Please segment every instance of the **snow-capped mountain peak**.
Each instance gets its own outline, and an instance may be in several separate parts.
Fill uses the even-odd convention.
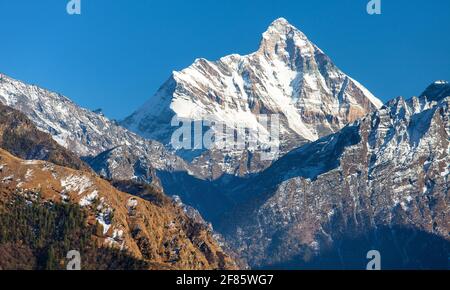
[[[427,89],[420,95],[426,97],[428,101],[438,101],[446,97],[450,96],[450,85],[447,81],[443,80],[439,80],[427,87]]]
[[[189,67],[173,74],[170,78],[146,104],[121,123],[131,130],[147,138],[158,140],[170,147],[172,133],[177,129],[171,126],[171,120],[174,116],[195,121],[204,120],[224,123],[232,128],[237,124],[246,128],[260,128],[264,137],[267,133],[258,121],[258,116],[277,114],[280,119],[280,144],[283,152],[337,131],[347,124],[375,109],[381,107],[382,103],[360,84],[345,74],[336,67],[327,55],[315,45],[299,30],[282,17],[274,21],[263,34],[259,49],[255,52],[244,56],[233,54],[223,57],[216,61],[198,59]],[[229,170],[236,170],[233,165]]]
[[[317,47],[314,46],[302,32],[292,25],[284,18],[276,19],[263,34],[260,46],[258,52],[263,53],[266,57],[279,56],[289,56],[295,53],[295,49],[299,49],[302,54],[311,54]]]

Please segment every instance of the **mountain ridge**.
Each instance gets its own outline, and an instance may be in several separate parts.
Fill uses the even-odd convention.
[[[38,130],[30,120],[22,113],[9,107],[5,106],[0,101],[0,147],[19,157],[24,159],[45,160],[52,162],[59,165],[68,167],[79,170],[91,171],[90,167],[81,160],[73,153],[69,151],[60,145],[44,132]]]
[[[302,144],[315,140],[338,130],[350,122],[381,106],[381,102],[359,83],[339,70],[327,55],[307,38],[303,33],[282,18],[274,21],[263,35],[259,48],[256,52],[243,56],[236,54],[223,57],[215,62],[199,58],[190,66],[178,72],[173,73],[149,101],[120,124],[144,137],[157,140],[171,149],[171,137],[176,128],[170,126],[173,117],[196,122],[203,121],[222,122],[229,128],[242,126],[258,133],[257,141],[261,144],[267,143],[266,136],[270,136],[269,130],[263,127],[258,119],[259,115],[278,115],[280,119],[280,147],[281,155]],[[201,168],[206,168],[204,175],[219,176],[223,173],[251,173],[266,167],[271,162],[262,162],[256,159],[254,166],[245,150],[213,149],[206,152],[199,152],[193,163]],[[243,158],[248,158],[251,168],[243,168],[239,161]],[[253,155],[257,155],[260,149],[251,147],[246,148]],[[208,164],[208,160],[222,168]],[[180,156],[184,156],[180,150]]]
[[[425,239],[436,237],[445,242],[439,253],[446,255],[450,218],[448,187],[450,142],[449,107],[450,85],[445,81],[435,81],[418,97],[407,99],[400,97],[390,100],[384,105],[359,83],[338,69],[328,56],[301,32],[284,19],[277,19],[263,35],[258,51],[245,56],[233,54],[213,62],[199,58],[189,67],[172,75],[151,100],[122,123],[127,129],[101,115],[79,107],[65,97],[0,75],[0,101],[21,111],[41,130],[50,134],[60,144],[82,157],[97,173],[111,181],[118,188],[148,199],[156,204],[165,200],[158,195],[147,195],[143,182],[164,190],[175,198],[174,202],[189,216],[198,217],[200,227],[212,232],[200,216],[204,216],[232,247],[254,267],[282,266],[295,259],[300,265],[328,250],[340,252],[346,237],[376,236],[390,241],[398,239],[408,244],[405,235],[412,233]],[[264,136],[271,135],[267,128],[261,128],[257,116],[274,114],[280,116],[280,156],[272,160],[262,160],[257,148],[194,150],[183,152],[172,150],[168,141],[173,136],[172,117],[177,116],[196,121],[208,118],[234,126],[237,122],[262,131]],[[8,175],[4,175],[5,183],[15,183]],[[396,234],[393,228],[399,228],[402,234]],[[370,247],[370,239],[363,247]]]
[[[156,168],[162,170],[189,170],[186,162],[167,151],[160,143],[150,140],[146,140],[118,125],[104,116],[80,107],[66,97],[54,92],[49,91],[33,85],[29,85],[2,74],[0,78],[0,102],[25,114],[36,126],[40,131],[50,134],[58,144],[71,151],[88,162],[107,151],[123,146],[128,147],[127,151],[132,153],[132,158],[127,158],[120,152],[109,159],[96,164],[89,164],[92,168],[97,168],[99,173],[108,178],[115,179],[135,179],[149,183],[153,182],[151,171]]]
[[[339,132],[299,148],[284,156],[265,171],[248,181],[246,185],[238,184],[240,200],[234,210],[222,217],[222,223],[217,222],[216,227],[241,254],[248,258],[251,266],[282,265],[282,262],[300,256],[317,255],[330,248],[335,250],[344,235],[357,236],[367,230],[383,227],[400,227],[431,234],[449,241],[450,207],[448,179],[450,166],[450,120],[448,84],[437,89],[434,83],[421,96],[405,100],[401,96],[389,102],[379,110],[347,126]],[[336,161],[329,164],[330,156]]]

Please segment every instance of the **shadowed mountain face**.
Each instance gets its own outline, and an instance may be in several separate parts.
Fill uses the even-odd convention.
[[[343,237],[328,248],[324,249],[318,256],[307,249],[295,258],[289,261],[264,267],[261,269],[295,269],[299,270],[312,269],[364,270],[371,259],[367,259],[367,255],[369,251],[375,250],[380,253],[380,265],[382,270],[448,270],[450,266],[450,241],[438,236],[409,228],[403,228],[395,226],[391,228],[381,227],[370,231],[364,232],[356,236],[347,236]]]
[[[158,142],[147,140],[121,127],[114,122],[101,115],[82,108],[60,94],[43,89],[33,85],[29,85],[0,74],[0,102],[23,113],[41,131],[49,134],[58,144],[89,162],[91,167],[104,177],[123,180],[134,179],[151,183],[153,181],[151,172],[155,169],[164,170],[186,170],[187,165],[183,160],[170,153]],[[100,158],[95,158],[98,154]]]
[[[357,144],[360,140],[357,126],[344,128],[341,133],[333,137],[326,137],[316,142],[305,145],[285,155],[261,173],[245,177],[230,175],[225,175],[215,180],[203,180],[183,172],[159,172],[158,177],[166,192],[173,195],[179,195],[186,202],[200,211],[206,219],[216,225],[220,224],[224,214],[229,212],[235,207],[246,207],[258,200],[264,200],[282,183],[292,178],[300,176],[306,178],[315,179],[320,175],[339,167],[339,159],[346,147]]]
[[[435,82],[420,96],[407,100],[400,98],[393,100],[379,110],[331,135],[300,147],[288,153],[262,172],[244,177],[225,175],[213,181],[203,180],[181,172],[172,174],[162,173],[158,175],[167,192],[174,194],[179,188],[182,199],[198,209],[214,226],[253,267],[291,267],[297,265],[312,267],[326,266],[325,259],[313,258],[329,254],[334,256],[342,243],[349,255],[354,244],[361,242],[364,246],[358,250],[359,264],[363,262],[370,245],[378,245],[370,233],[378,229],[398,228],[400,233],[412,231],[421,236],[410,246],[420,248],[426,246],[436,250],[433,255],[442,255],[446,254],[450,220],[449,214],[448,179],[450,167],[449,150],[449,85],[442,82]],[[409,260],[394,255],[389,265],[393,268],[433,268],[433,260],[423,260],[425,254]],[[378,238],[396,241],[395,231],[379,230]],[[327,265],[333,268],[352,267],[356,265],[351,261],[343,265],[337,264],[338,260],[334,259],[334,263]],[[396,248],[391,245],[378,244],[393,254]],[[439,259],[438,268],[442,268],[443,262]],[[366,242],[360,240],[367,235]],[[355,237],[354,242],[347,237]],[[307,257],[303,261],[297,257]],[[433,248],[435,243],[441,246]]]
[[[29,160],[46,160],[59,165],[69,167],[75,169],[90,170],[90,167],[82,161],[73,153],[61,146],[47,134],[38,130],[32,122],[22,113],[9,107],[5,106],[0,103],[0,147],[21,158]]]
[[[258,266],[282,263],[308,249],[313,253],[318,254],[350,233],[355,237],[370,229],[380,227],[408,227],[449,240],[450,211],[448,191],[449,187],[450,152],[449,107],[450,97],[445,95],[449,85],[432,84],[421,97],[408,100],[397,98],[378,111],[348,126],[339,132],[302,147],[286,155],[265,171],[231,190],[234,197],[239,200],[231,211],[222,217],[216,228],[223,232],[240,252],[248,258],[251,265]]]

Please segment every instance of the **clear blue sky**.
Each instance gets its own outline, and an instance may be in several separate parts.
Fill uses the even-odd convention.
[[[69,16],[64,8],[69,0],[0,0],[0,71],[15,78],[45,87],[68,96],[77,103],[90,109],[103,108],[107,116],[122,119],[147,100],[169,76],[172,70],[179,70],[191,64],[194,59],[200,57],[214,60],[231,53],[247,54],[257,49],[261,34],[275,18],[284,17],[301,30],[330,56],[341,69],[362,83],[381,99],[386,100],[399,95],[409,96],[419,94],[428,84],[437,79],[450,79],[450,0],[382,0],[382,16],[371,16],[366,13],[367,0],[181,0],[164,1],[146,0],[82,0],[82,16]]]

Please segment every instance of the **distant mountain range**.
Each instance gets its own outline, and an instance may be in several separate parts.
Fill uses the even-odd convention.
[[[339,70],[325,53],[310,41],[303,33],[281,18],[273,22],[264,34],[258,51],[247,56],[231,55],[214,62],[199,58],[189,67],[173,75],[144,106],[120,123],[109,120],[101,114],[81,108],[64,96],[0,75],[0,140],[1,154],[8,171],[0,170],[9,197],[21,184],[29,191],[41,185],[44,199],[59,202],[65,198],[88,209],[93,218],[103,215],[90,205],[98,198],[119,212],[118,218],[100,238],[103,242],[126,246],[137,259],[169,268],[226,268],[245,267],[246,263],[255,268],[364,268],[366,252],[376,247],[388,255],[386,265],[392,268],[445,268],[450,251],[449,182],[450,125],[449,116],[450,85],[444,81],[435,82],[419,96],[410,99],[396,98],[384,105],[359,83]],[[179,150],[171,146],[171,138],[177,128],[170,125],[173,117],[199,122],[204,120],[224,123],[232,128],[237,124],[264,131],[257,116],[274,114],[280,117],[280,155],[272,160],[263,160],[259,151],[254,148]],[[147,222],[130,225],[130,203],[139,205],[137,209]],[[89,181],[89,186],[64,181],[74,177]],[[31,163],[22,159],[39,159],[47,162]],[[151,225],[158,234],[157,238],[149,234]],[[49,167],[54,168],[57,176],[50,176]],[[432,254],[425,254],[423,248],[432,249]],[[28,169],[39,174],[27,175]],[[173,201],[163,194],[174,196]]]
[[[73,152],[90,163],[92,167],[105,177],[117,179],[136,179],[152,183],[152,169],[171,170],[185,170],[186,166],[183,160],[169,153],[160,143],[142,138],[118,125],[104,116],[79,107],[67,98],[59,94],[51,92],[33,85],[28,85],[10,78],[4,75],[0,75],[0,100],[3,104],[21,111],[36,125],[38,129],[51,135],[56,142]]]

